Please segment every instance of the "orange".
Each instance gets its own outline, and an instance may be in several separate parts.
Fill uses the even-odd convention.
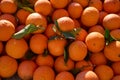
[[[120,40],[120,29],[113,29],[115,30],[111,30],[110,33],[111,37],[116,40]]]
[[[0,40],[0,55],[2,53],[3,49],[3,44]]]
[[[120,61],[112,63],[111,67],[112,67],[113,70],[115,75],[120,75],[120,70],[119,65],[120,67]]]
[[[88,34],[85,40],[85,42],[87,46],[89,51],[94,52],[99,52],[104,49],[105,44],[105,40],[104,35],[98,32],[92,32]]]
[[[52,14],[52,19],[53,21],[58,19],[62,17],[66,17],[64,16],[68,17],[69,15],[69,14],[66,9],[56,9]]]
[[[83,71],[79,73],[78,73],[75,80],[99,80],[98,76],[94,73],[96,72],[90,71]]]
[[[47,66],[42,66],[38,67],[35,71],[33,76],[33,80],[54,80],[55,78],[55,73],[53,69]]]
[[[85,39],[88,34],[86,30],[82,28],[79,29],[81,30],[77,33],[76,38],[76,40],[85,41]]]
[[[48,49],[51,55],[56,56],[60,56],[64,54],[64,49],[66,45],[66,39],[60,38],[57,39],[49,40],[48,45]]]
[[[6,20],[0,20],[0,41],[6,41],[10,39],[15,32],[15,27],[10,21]]]
[[[36,13],[32,13],[29,15],[28,16],[26,20],[26,25],[31,24],[37,25],[35,26],[38,27],[40,26],[44,28],[45,29],[40,29],[34,32],[35,33],[40,33],[44,32],[47,26],[47,22],[46,17],[45,18],[42,14]]]
[[[82,15],[81,16],[81,20],[82,24],[88,27],[96,25],[99,19],[99,11],[94,7],[86,7],[83,11]]]
[[[49,38],[56,35],[56,34],[53,29],[54,24],[52,23],[48,24],[48,25],[44,33],[48,38]]]
[[[111,80],[114,74],[112,68],[106,65],[101,65],[97,66],[94,70],[94,71],[98,76],[100,80]]]
[[[33,78],[33,74],[35,70],[37,67],[37,66],[33,61],[29,60],[30,61],[26,60],[24,61],[23,61],[19,64],[18,71],[18,75],[21,79],[25,80],[29,80]]]
[[[103,24],[104,28],[111,30],[114,29],[120,28],[120,16],[116,14],[112,14],[114,13],[110,14],[109,14],[105,16],[103,20]]]
[[[81,14],[83,10],[83,7],[81,6],[82,5],[76,2],[73,2],[69,4],[68,7],[68,11],[70,15],[70,17],[74,18],[77,19],[75,18],[80,18]]]
[[[11,39],[7,41],[5,48],[7,54],[12,57],[18,59],[23,57],[27,51],[28,50],[28,46],[27,42],[23,39],[17,39],[19,40],[15,39]]]
[[[114,41],[105,46],[104,51],[104,53],[105,57],[111,61],[120,61],[120,41]]]
[[[17,9],[17,5],[15,1],[13,0],[1,0],[0,5],[0,9],[2,13],[11,13],[9,14],[14,13],[15,13]]]
[[[15,17],[13,15],[9,14],[3,14],[0,16],[0,20],[7,20],[14,24],[15,28],[17,25],[17,21]]]
[[[83,60],[87,55],[87,47],[85,43],[81,41],[76,41],[72,42],[69,46],[68,51],[69,52],[69,56],[72,60],[77,61]]]
[[[20,24],[25,24],[26,20],[26,18],[27,18],[29,14],[32,14],[28,11],[23,9],[19,9],[16,13],[16,17],[18,18]]]
[[[50,55],[41,55],[41,54],[37,56],[36,61],[37,65],[42,66],[46,66],[53,67],[54,63],[54,60],[52,56]]]
[[[90,61],[80,60],[82,61],[77,61],[75,65],[76,70],[77,69],[80,69],[80,71],[91,70],[93,70],[93,65]]]
[[[69,1],[67,0],[50,0],[51,3],[54,8],[65,8],[67,5]]]
[[[74,63],[69,57],[67,62],[64,61],[64,57],[62,56],[60,56],[56,58],[54,65],[55,71],[59,73],[59,72],[68,71],[72,70],[74,67]]]
[[[77,2],[83,6],[84,8],[88,6],[89,0],[73,0],[73,2]]]
[[[108,13],[104,11],[100,11],[99,14],[99,19],[98,23],[101,24],[102,24],[104,18]]]
[[[52,10],[52,6],[49,0],[37,0],[34,5],[34,8],[35,12],[41,13],[42,14],[46,16],[50,14]]]
[[[15,59],[8,56],[1,56],[0,59],[0,76],[3,78],[7,78],[11,77],[16,73],[18,66],[18,64],[16,60]]]
[[[100,11],[101,11],[103,6],[102,5],[102,1],[100,0],[89,0],[89,6],[94,7]]]
[[[106,12],[111,13],[115,13],[119,11],[120,11],[120,4],[119,0],[104,0],[103,7]]]
[[[90,61],[94,64],[92,65],[98,65],[107,64],[107,60],[103,52],[99,52],[95,53],[92,53],[90,57]]]
[[[62,17],[58,19],[57,18],[58,25],[61,31],[70,31],[74,29],[75,25],[73,20],[71,19],[73,18],[67,17]]]
[[[120,75],[117,75],[113,77],[112,80],[120,80]]]
[[[69,72],[65,71],[58,73],[56,76],[55,80],[74,80],[74,76]]]
[[[46,36],[42,34],[34,34],[30,39],[30,44],[29,42],[30,46],[30,49],[36,54],[40,54],[44,53],[44,50],[47,49],[47,42],[48,40]]]
[[[104,30],[103,26],[99,25],[95,25],[91,27],[90,27],[88,31],[89,33],[94,32],[98,32],[104,35],[105,34],[105,30]]]

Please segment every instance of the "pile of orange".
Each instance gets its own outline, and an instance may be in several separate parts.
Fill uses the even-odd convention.
[[[20,79],[25,80],[120,80],[120,0],[0,0],[0,80],[6,78],[10,78],[17,74]],[[30,33],[27,27],[31,24],[34,25],[35,27],[30,29],[32,31],[36,27],[37,29]],[[17,37],[21,37],[20,39],[13,36],[17,33]],[[28,35],[23,36],[22,31]]]

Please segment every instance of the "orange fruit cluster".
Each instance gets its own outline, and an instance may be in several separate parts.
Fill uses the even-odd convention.
[[[0,0],[0,80],[5,79],[12,78],[17,75],[17,79],[28,80],[120,80],[120,0]]]

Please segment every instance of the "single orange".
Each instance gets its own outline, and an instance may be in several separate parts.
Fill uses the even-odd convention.
[[[30,45],[30,49],[36,54],[43,54],[45,50],[46,48],[47,50],[47,42],[48,40],[46,36],[42,34],[34,34],[30,39],[30,43],[29,43]]]
[[[99,19],[99,11],[94,7],[86,7],[83,11],[82,15],[81,16],[81,20],[82,24],[88,27],[89,27],[93,26],[97,24]]]
[[[6,20],[0,20],[0,41],[8,41],[12,36],[15,32],[15,27],[10,21]]]
[[[2,13],[11,13],[9,14],[13,13],[12,14],[16,12],[17,8],[17,4],[16,4],[15,0],[1,0],[0,5],[0,9]]]
[[[3,78],[8,78],[13,76],[16,72],[18,67],[18,63],[17,63],[16,59],[12,58],[8,56],[1,56],[0,59],[0,76]]]
[[[54,80],[55,78],[55,74],[54,70],[50,67],[46,66],[42,66],[38,67],[35,71],[33,76],[33,80]]]
[[[104,51],[104,53],[105,57],[111,61],[120,61],[120,41],[114,41],[105,46]]]
[[[23,39],[17,39],[19,40],[15,39],[11,38],[13,39],[8,40],[5,47],[6,53],[10,56],[17,59],[24,57],[24,56],[26,53],[28,49],[28,45],[26,41]]]
[[[63,39],[59,38],[57,39],[49,40],[48,45],[48,49],[51,55],[56,56],[60,56],[64,54],[64,50],[66,45],[66,39]]]
[[[58,19],[57,18],[58,25],[61,31],[70,31],[74,29],[75,27],[75,25],[73,19],[69,17],[62,17]]]
[[[73,2],[69,4],[68,7],[68,11],[70,15],[70,17],[75,18],[73,19],[80,18],[81,14],[82,14],[83,8],[84,7],[80,6],[82,5],[76,2]]]
[[[103,52],[99,52],[95,53],[92,53],[90,57],[90,61],[94,64],[92,65],[98,65],[107,64],[107,60]]]
[[[64,57],[62,56],[60,56],[56,58],[54,65],[55,71],[59,73],[60,72],[65,71],[69,71],[73,69],[74,67],[74,61],[72,61],[69,57],[66,63],[64,60]]]
[[[21,79],[25,80],[29,80],[33,78],[33,74],[35,70],[37,67],[37,66],[33,61],[29,60],[30,61],[26,60],[24,61],[23,61],[19,64],[18,69],[17,73],[18,71],[18,75]]]
[[[104,35],[98,32],[92,32],[88,34],[85,40],[85,42],[87,46],[89,51],[94,52],[99,52],[104,49],[105,44],[105,40]]]
[[[46,16],[50,14],[52,10],[52,6],[49,0],[37,0],[34,5],[34,8],[35,12],[41,13],[42,14]]]
[[[76,41],[72,42],[69,46],[68,50],[69,52],[69,56],[72,60],[77,61],[83,60],[87,55],[87,48],[86,44],[82,41]]]
[[[116,14],[111,13],[111,14],[106,15],[103,20],[103,24],[104,28],[111,30],[115,29],[120,28],[120,16]]]
[[[110,66],[104,65],[101,65],[97,66],[94,70],[95,74],[96,73],[100,80],[111,80],[114,74],[112,68]]]
[[[53,67],[54,63],[54,60],[52,56],[50,55],[41,55],[41,54],[37,56],[36,61],[37,65],[42,66],[48,66]]]
[[[119,11],[120,11],[120,4],[119,0],[104,0],[103,7],[106,12],[111,13],[115,13]]]

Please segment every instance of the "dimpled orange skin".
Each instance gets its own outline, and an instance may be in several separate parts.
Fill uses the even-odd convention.
[[[86,56],[87,54],[87,47],[85,43],[81,41],[75,41],[71,43],[68,50],[69,51],[69,55],[72,60],[77,61],[83,60]]]
[[[12,57],[16,59],[19,59],[23,57],[26,53],[28,49],[28,45],[26,41],[22,38],[23,39],[13,39],[13,38],[9,40],[6,44],[5,49],[7,54]]]
[[[88,50],[90,50],[92,52],[99,52],[104,49],[105,44],[105,40],[104,35],[98,32],[92,32],[88,34],[85,40],[86,46],[87,44]]]
[[[42,34],[35,34],[31,37],[30,41],[29,45],[30,43],[30,49],[36,54],[42,54],[47,47],[47,42],[48,40],[46,36]]]
[[[60,17],[62,18],[57,19],[58,25],[61,31],[70,31],[74,29],[75,27],[74,21],[69,17]]]

